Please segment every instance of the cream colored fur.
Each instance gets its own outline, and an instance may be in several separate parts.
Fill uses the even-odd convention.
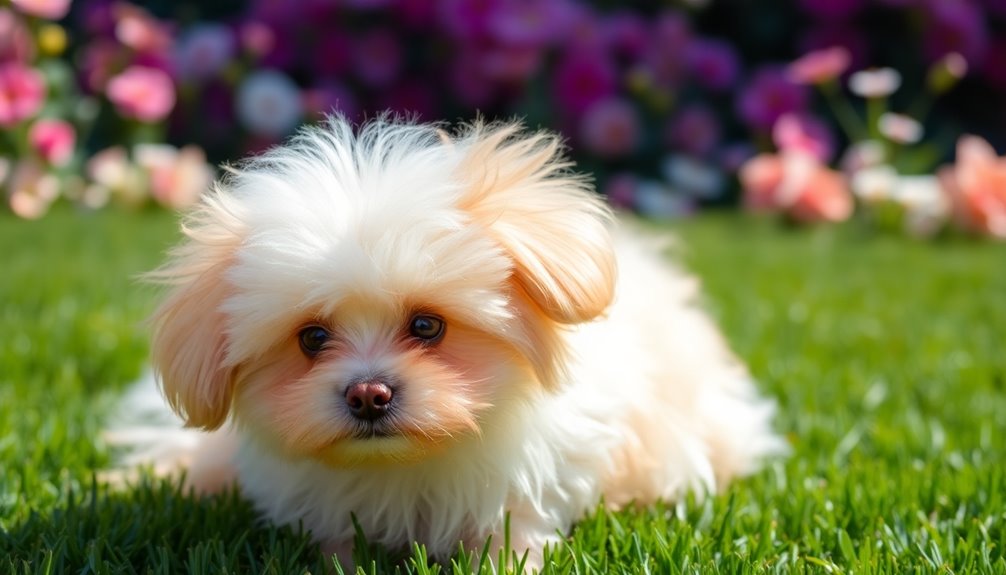
[[[353,539],[352,513],[371,541],[400,549],[418,540],[436,557],[450,556],[460,541],[479,547],[490,534],[500,544],[505,516],[510,513],[512,546],[539,561],[541,549],[603,498],[611,506],[678,498],[688,490],[715,491],[786,448],[771,427],[773,404],[758,395],[746,371],[697,304],[698,282],[670,267],[658,248],[630,231],[611,232],[613,220],[582,177],[570,171],[554,136],[522,133],[516,125],[472,125],[452,136],[429,126],[380,119],[357,133],[336,117],[325,126],[306,130],[293,143],[240,166],[187,222],[189,239],[156,276],[174,286],[154,318],[154,364],[169,404],[192,427],[211,431],[202,446],[159,454],[161,466],[188,461],[193,486],[211,491],[233,479],[266,517],[280,523],[303,524],[327,549],[345,552]],[[351,378],[386,374],[396,383],[397,411],[379,437],[364,436],[339,400]],[[442,342],[428,348],[408,339],[401,328],[416,310],[437,312],[449,325]],[[305,357],[295,342],[300,327],[321,324],[333,333],[332,345],[315,358]]]

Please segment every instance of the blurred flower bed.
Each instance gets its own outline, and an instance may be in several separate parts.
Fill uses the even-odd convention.
[[[250,2],[0,0],[0,183],[9,208],[20,217],[38,218],[57,200],[96,210],[107,205],[185,207],[197,199],[215,174],[211,166],[278,143],[301,123],[336,110],[357,121],[389,109],[431,120],[514,117],[564,133],[581,168],[592,171],[611,202],[656,218],[686,214],[706,206],[741,206],[799,223],[845,220],[857,213],[877,226],[929,237],[950,228],[1006,239],[1006,163],[993,148],[1006,142],[1006,0],[685,0],[661,3],[554,0],[255,0]]]

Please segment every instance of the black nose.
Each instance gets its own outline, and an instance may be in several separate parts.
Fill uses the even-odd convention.
[[[379,380],[369,380],[351,384],[345,395],[346,403],[353,416],[359,419],[367,421],[374,421],[387,414],[394,395],[392,389],[386,384]]]

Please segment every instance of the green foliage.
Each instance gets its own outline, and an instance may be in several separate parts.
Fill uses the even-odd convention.
[[[778,424],[793,444],[792,456],[710,498],[618,512],[597,508],[560,547],[547,551],[545,573],[1006,573],[1006,470],[1001,463],[1006,457],[1006,365],[1002,350],[1002,326],[1006,324],[1006,251],[1003,246],[958,240],[924,244],[897,237],[876,237],[854,227],[782,230],[758,221],[731,216],[687,221],[676,230],[685,240],[679,256],[704,279],[708,305],[767,392],[780,400]],[[139,375],[146,353],[145,318],[157,293],[132,278],[155,265],[176,234],[172,215],[151,213],[82,215],[59,211],[40,223],[0,219],[0,573],[339,573],[302,532],[263,524],[247,502],[232,492],[199,501],[165,481],[145,480],[130,489],[112,489],[94,483],[93,475],[110,461],[99,437],[101,421],[124,386]],[[489,556],[489,547],[460,552],[450,564],[432,564],[420,544],[397,555],[361,544],[356,558],[364,573],[440,574],[505,572],[520,560]]]

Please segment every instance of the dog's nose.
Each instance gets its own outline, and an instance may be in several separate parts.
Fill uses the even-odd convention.
[[[394,395],[392,389],[380,380],[368,380],[352,384],[346,391],[345,399],[350,411],[356,418],[368,421],[374,421],[386,415]]]

